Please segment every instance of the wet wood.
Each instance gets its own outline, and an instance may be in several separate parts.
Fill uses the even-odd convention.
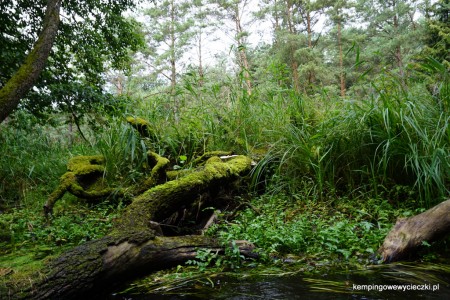
[[[384,263],[392,262],[408,258],[416,255],[417,251],[425,242],[428,243],[441,239],[450,233],[450,200],[447,200],[420,214],[412,217],[399,219],[386,237],[383,244],[379,250]]]
[[[94,241],[88,242],[69,251],[50,263],[43,280],[35,283],[27,289],[20,292],[11,293],[9,299],[98,299],[105,296],[105,292],[112,291],[113,287],[122,285],[128,281],[155,271],[172,267],[182,264],[188,260],[195,259],[198,249],[209,249],[219,252],[224,252],[224,247],[211,237],[199,236],[159,237],[150,232],[144,233],[140,232],[130,233],[125,236],[108,236]],[[242,255],[254,257],[253,245],[244,241],[236,241]]]

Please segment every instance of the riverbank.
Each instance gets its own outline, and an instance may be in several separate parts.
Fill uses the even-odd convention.
[[[356,270],[378,263],[377,250],[396,219],[416,214],[422,210],[403,207],[394,207],[388,200],[367,198],[353,199],[341,197],[318,200],[305,194],[288,195],[280,194],[264,194],[259,196],[238,197],[234,200],[239,202],[240,211],[225,211],[218,214],[218,222],[210,227],[206,234],[220,238],[224,244],[231,244],[235,240],[247,240],[256,246],[260,257],[256,260],[244,260],[232,246],[222,255],[206,250],[199,249],[197,259],[191,261],[174,269],[153,275],[151,281],[155,280],[168,287],[175,286],[180,278],[208,278],[209,274],[220,274],[224,272],[232,272],[239,274],[251,273],[256,275],[268,272],[279,275],[293,273],[312,274],[340,270]],[[5,288],[25,288],[45,273],[46,263],[68,249],[89,240],[99,238],[108,232],[114,219],[119,215],[122,208],[121,204],[102,204],[93,206],[86,203],[80,203],[78,199],[68,197],[58,205],[51,223],[44,218],[41,211],[29,209],[15,209],[0,215],[1,224],[9,226],[9,241],[2,241],[0,264],[0,279]],[[434,250],[424,256],[424,260],[436,260],[440,255]]]

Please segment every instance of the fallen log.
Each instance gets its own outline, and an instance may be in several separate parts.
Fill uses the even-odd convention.
[[[147,151],[148,162],[152,169],[144,181],[127,188],[119,188],[109,187],[104,179],[105,163],[104,157],[99,155],[93,156],[77,156],[70,159],[67,168],[67,172],[61,176],[59,186],[49,196],[44,206],[44,214],[49,217],[53,212],[53,208],[56,202],[63,197],[66,192],[69,192],[77,197],[95,202],[113,195],[117,197],[132,196],[140,194],[158,184],[163,183],[166,179],[166,172],[169,162],[169,160],[151,151]]]
[[[220,251],[225,250],[216,240],[202,236],[184,236],[170,237],[156,236],[164,233],[160,225],[171,224],[166,220],[173,220],[176,212],[182,210],[182,220],[189,214],[188,209],[196,208],[194,224],[198,223],[198,217],[206,199],[214,199],[215,204],[222,200],[215,195],[238,188],[235,183],[248,175],[252,166],[252,160],[248,157],[240,155],[233,155],[229,152],[218,151],[206,153],[195,161],[196,168],[179,171],[168,171],[169,160],[149,150],[148,155],[151,170],[146,179],[135,186],[114,190],[103,184],[103,176],[105,161],[102,156],[76,157],[69,161],[68,170],[61,178],[61,184],[50,196],[44,208],[46,214],[51,214],[54,205],[67,191],[81,198],[92,198],[108,196],[113,192],[131,196],[131,204],[127,206],[119,218],[115,220],[112,231],[107,236],[81,245],[65,253],[52,261],[45,270],[41,270],[42,277],[37,276],[29,288],[11,288],[8,292],[9,298],[58,299],[79,299],[83,297],[94,298],[96,293],[112,286],[154,271],[175,266],[195,257],[197,248],[204,248]],[[151,129],[147,121],[137,118],[130,118],[126,120],[131,124],[144,136],[151,136]],[[247,256],[255,256],[251,251],[254,246],[245,242],[239,244],[240,253]]]
[[[450,233],[450,200],[447,200],[418,215],[412,217],[399,219],[386,237],[383,244],[379,249],[383,262],[387,263],[396,261],[407,258],[415,255],[417,251],[425,242],[428,243],[441,239]]]
[[[154,235],[150,230],[145,233],[140,232],[130,233],[126,236],[107,236],[97,240],[88,242],[69,251],[50,263],[43,280],[34,283],[21,291],[9,292],[8,299],[97,299],[105,296],[105,292],[112,292],[112,288],[122,285],[131,279],[159,270],[179,265],[189,260],[195,259],[198,249],[211,249],[212,251],[223,252],[225,248],[214,239],[202,236],[159,237]],[[241,254],[248,257],[254,257],[257,255],[251,251],[255,248],[252,244],[240,241],[238,245]]]
[[[103,175],[105,168],[105,161],[103,157],[99,155],[95,156],[78,156],[70,159],[67,168],[67,172],[61,177],[59,186],[50,194],[44,207],[44,213],[48,215],[52,214],[54,204],[68,191],[79,198],[90,199],[101,199],[110,195],[116,191],[116,189],[107,187],[103,179]]]
[[[136,197],[115,222],[112,232],[107,236],[81,245],[65,253],[50,263],[46,269],[40,271],[42,276],[36,276],[30,287],[24,288],[11,287],[8,291],[8,299],[79,299],[85,297],[92,299],[97,293],[113,286],[154,271],[175,266],[195,257],[197,249],[204,248],[220,251],[225,250],[216,240],[202,236],[186,236],[168,237],[156,236],[153,228],[172,214],[174,210],[192,205],[204,194],[214,195],[224,189],[229,189],[236,181],[248,174],[251,168],[251,158],[237,155],[223,159],[216,156],[209,157],[200,167],[175,179],[153,187]],[[158,168],[155,164],[154,184],[160,181],[159,175],[164,173],[166,162],[156,155],[154,160],[162,162]],[[251,251],[254,247],[248,243],[240,243],[240,254],[248,256],[256,256]]]
[[[244,156],[236,156],[227,161],[223,161],[218,157],[212,157],[208,159],[204,165],[198,168],[193,172],[180,178],[156,186],[148,190],[144,193],[134,198],[132,202],[125,210],[121,216],[115,223],[115,231],[120,232],[126,231],[131,228],[136,231],[144,231],[150,229],[149,221],[161,222],[168,218],[180,207],[189,207],[197,200],[199,196],[205,193],[215,194],[221,188],[225,188],[232,184],[235,180],[248,174],[251,169],[251,158]]]

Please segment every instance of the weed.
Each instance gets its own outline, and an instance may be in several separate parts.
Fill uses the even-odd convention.
[[[231,223],[225,223],[213,229],[214,233],[219,235],[226,240],[247,240],[264,250],[265,257],[279,256],[289,253],[299,256],[320,259],[333,257],[348,260],[356,258],[365,260],[374,255],[398,214],[394,211],[389,203],[383,200],[374,199],[366,202],[360,201],[357,206],[354,201],[343,198],[327,205],[322,202],[303,200],[294,204],[291,197],[280,195],[265,196],[252,200],[252,207],[241,212],[238,217]]]

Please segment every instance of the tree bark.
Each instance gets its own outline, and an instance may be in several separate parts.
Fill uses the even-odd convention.
[[[196,257],[198,248],[209,249],[219,252],[223,252],[224,246],[219,244],[216,240],[203,236],[161,237],[157,237],[151,232],[144,233],[140,232],[135,232],[114,236],[108,236],[94,241],[88,242],[67,252],[49,264],[48,270],[42,280],[34,283],[20,292],[10,293],[10,299],[22,299],[26,298],[35,299],[99,299],[114,288],[124,284],[128,280],[142,276],[151,272],[176,266]],[[238,246],[242,255],[253,257],[257,256],[252,251],[254,246],[244,241],[239,241]]]
[[[35,83],[45,66],[58,31],[61,0],[49,0],[47,6],[46,12],[43,24],[43,29],[34,47],[28,55],[25,61],[18,70],[8,81],[3,88],[0,89],[0,123],[4,121],[8,115],[12,113],[17,107],[21,99],[25,96]]]
[[[156,236],[154,227],[181,207],[189,207],[204,193],[214,194],[215,190],[228,187],[231,183],[248,174],[251,168],[251,159],[245,156],[234,155],[220,158],[216,156],[224,152],[214,152],[198,158],[199,167],[191,172],[180,173],[178,178],[153,187],[136,197],[115,222],[112,231],[108,236],[88,242],[69,251],[52,261],[45,270],[41,270],[40,276],[36,276],[34,282],[11,286],[5,292],[0,286],[0,293],[8,293],[8,299],[30,298],[35,299],[80,299],[84,297],[95,298],[99,292],[109,289],[115,284],[122,284],[127,280],[158,270],[175,266],[195,257],[197,248],[207,248],[216,251],[223,251],[223,247],[216,240],[202,236],[188,236],[168,237]],[[87,167],[77,161],[88,162],[91,167],[101,169],[101,164],[91,164],[103,158],[99,157],[80,157],[68,167],[71,171],[83,170]],[[241,254],[248,256],[257,256],[252,252],[254,246],[244,241],[238,244]],[[165,160],[162,164],[164,170]],[[164,159],[158,156],[159,160]]]
[[[416,254],[418,249],[422,246],[424,242],[430,243],[446,236],[450,231],[450,200],[447,200],[420,214],[412,217],[399,219],[386,237],[382,246],[380,247],[379,252],[382,256],[383,262],[387,263],[396,261],[407,258]]]
[[[242,37],[243,31],[240,18],[240,13],[238,3],[236,3],[235,6],[234,16],[233,17],[235,21],[236,29],[236,40],[238,44],[238,48],[239,64],[245,80],[247,93],[251,96],[252,90],[252,86],[251,77],[249,71],[249,64],[247,56],[244,45],[244,41]]]
[[[127,207],[121,217],[116,221],[115,230],[118,232],[126,231],[130,228],[143,231],[148,230],[150,225],[148,221],[162,222],[171,216],[178,209],[182,207],[190,207],[203,193],[210,193],[214,194],[218,189],[226,187],[240,177],[247,175],[251,168],[251,159],[245,156],[235,156],[227,161],[223,161],[217,156],[207,160],[204,165],[182,177],[154,187],[142,194],[134,198],[133,202]]]
[[[343,58],[342,39],[342,29],[341,20],[338,20],[337,26],[338,36],[339,57],[340,83],[340,93],[341,97],[345,97],[346,93],[345,74],[344,69]]]

